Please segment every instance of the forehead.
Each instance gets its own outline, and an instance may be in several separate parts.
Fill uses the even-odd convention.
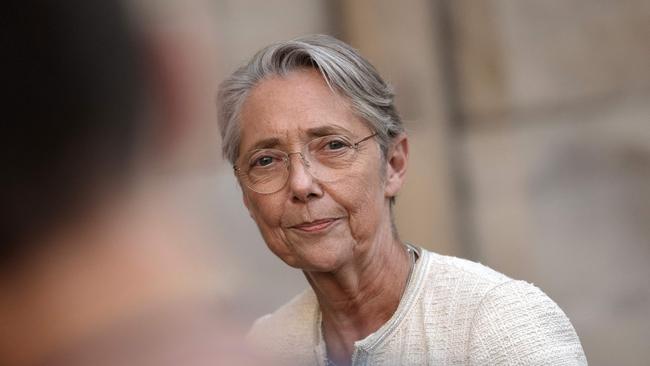
[[[332,127],[338,130],[345,131],[355,134],[362,134],[369,131],[368,127],[353,112],[345,98],[333,92],[317,70],[301,70],[292,72],[284,76],[271,77],[260,82],[251,92],[242,107],[240,119],[241,138],[240,143],[240,151],[246,151],[258,141],[262,139],[276,138],[283,143],[290,143],[308,138],[307,132],[312,130]]]

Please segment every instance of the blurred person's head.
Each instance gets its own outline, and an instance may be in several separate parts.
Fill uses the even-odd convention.
[[[53,1],[10,1],[4,5],[0,29],[2,89],[2,179],[0,193],[0,365],[32,364],[103,332],[120,335],[117,324],[129,324],[128,320],[155,308],[174,308],[204,295],[213,284],[202,282],[208,275],[191,247],[202,239],[174,197],[173,182],[200,160],[201,142],[195,137],[208,135],[203,128],[213,121],[214,53],[209,46],[209,22],[199,2],[169,2],[90,0]]]
[[[10,1],[2,15],[2,115],[5,121],[2,125],[2,168],[0,252],[3,260],[9,259],[39,242],[38,235],[67,220],[84,215],[91,206],[106,198],[113,201],[115,192],[128,188],[143,169],[169,169],[191,130],[213,116],[198,116],[207,109],[199,107],[199,90],[212,114],[212,80],[207,64],[197,67],[196,58],[212,62],[202,44],[179,25],[183,21],[171,16],[173,2],[160,6],[142,1],[43,1]],[[198,90],[199,82],[209,83],[209,89]]]
[[[131,174],[135,158],[142,146],[138,144],[154,126],[143,116],[145,96],[143,58],[121,3],[113,1],[11,1],[3,13],[2,29],[2,85],[3,91],[2,158],[3,180],[0,192],[2,261],[7,261],[27,251],[37,250],[38,236],[74,216],[83,215],[82,210],[103,194],[112,193],[119,187],[123,187]]]

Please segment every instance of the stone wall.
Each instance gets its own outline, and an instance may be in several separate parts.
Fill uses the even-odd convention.
[[[460,122],[466,126],[457,142],[463,146],[465,176],[471,186],[469,204],[462,208],[472,216],[472,246],[475,258],[516,277],[534,282],[558,302],[573,321],[591,364],[614,365],[636,365],[645,363],[650,354],[645,344],[650,337],[650,232],[647,227],[650,222],[650,4],[646,1],[485,1],[479,11],[470,0],[453,1],[449,7],[455,44],[452,50],[458,66]],[[487,39],[490,48],[475,41]]]

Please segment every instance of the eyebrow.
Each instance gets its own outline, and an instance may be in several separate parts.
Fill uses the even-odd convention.
[[[273,137],[264,139],[258,141],[253,145],[251,147],[248,151],[256,150],[259,149],[274,148],[280,145],[281,143],[280,139],[276,137]]]
[[[306,131],[307,136],[312,137],[319,137],[337,134],[353,135],[353,133],[343,127],[335,125],[327,125],[329,126],[324,126],[311,128]]]
[[[311,128],[305,131],[308,138],[315,138],[325,136],[340,134],[344,134],[350,136],[354,134],[345,128],[340,126],[334,125],[330,125],[326,126],[323,126]],[[247,151],[248,152],[255,150],[261,149],[276,148],[283,144],[280,138],[276,137],[270,137],[258,141],[253,144]]]

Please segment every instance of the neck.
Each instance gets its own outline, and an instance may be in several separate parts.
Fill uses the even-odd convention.
[[[322,331],[327,345],[328,357],[338,365],[349,364],[354,350],[354,342],[364,338],[377,330],[391,318],[398,306],[407,283],[411,268],[411,260],[405,246],[391,235],[381,240],[375,240],[367,246],[368,250],[336,271],[325,273],[304,272],[317,297],[322,314]]]

